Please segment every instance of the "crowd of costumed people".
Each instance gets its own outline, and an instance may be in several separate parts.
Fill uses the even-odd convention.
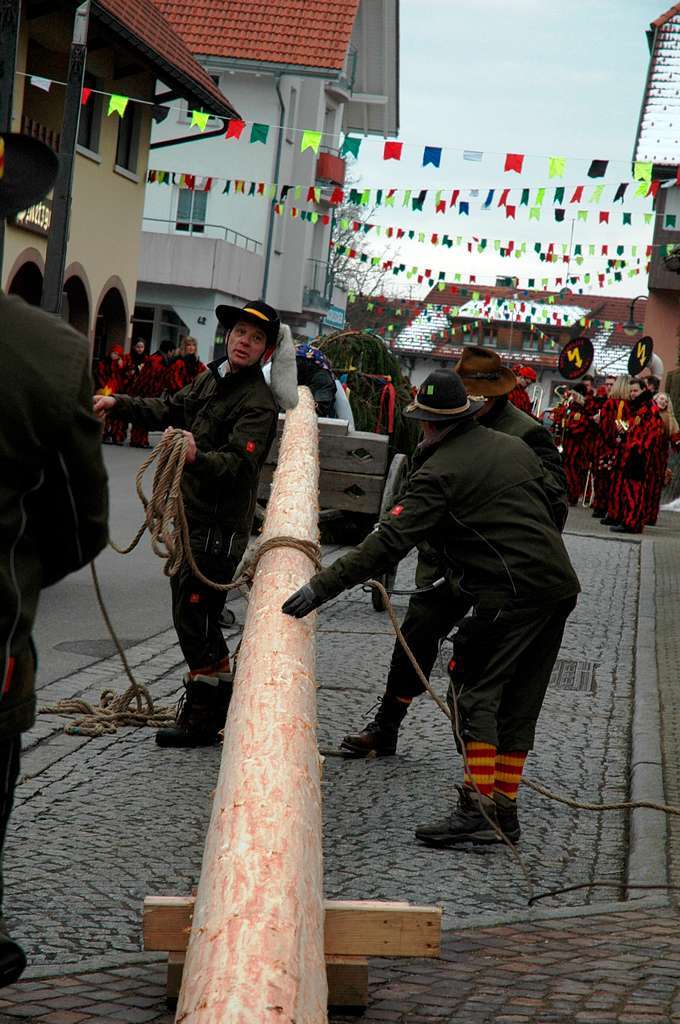
[[[569,503],[573,506],[580,500],[613,532],[639,534],[648,526],[656,525],[663,488],[671,482],[669,453],[680,451],[680,430],[669,395],[659,390],[659,378],[652,376],[641,378],[624,374],[598,379],[587,375],[577,382],[559,387],[560,403],[548,411],[549,422],[561,454],[567,482]]]
[[[96,361],[93,370],[96,393],[106,395],[123,394],[140,397],[161,397],[174,394],[192,382],[206,367],[199,359],[196,339],[186,335],[181,341],[179,349],[171,339],[163,341],[156,352],[149,354],[146,342],[139,338],[133,342],[130,352],[126,354],[121,345],[114,345],[109,354]],[[107,417],[103,434],[103,444],[124,445],[128,432],[128,424],[123,420]],[[129,447],[150,448],[148,431],[138,426],[131,426]]]

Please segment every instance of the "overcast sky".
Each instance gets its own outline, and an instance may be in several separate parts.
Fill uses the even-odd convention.
[[[366,139],[351,173],[365,187],[432,188],[497,189],[493,210],[483,211],[471,200],[469,218],[453,213],[435,215],[432,201],[426,203],[427,214],[402,209],[400,197],[394,208],[373,218],[377,221],[430,233],[532,241],[569,241],[574,208],[568,201],[575,185],[587,184],[586,198],[595,183],[586,176],[591,159],[608,159],[607,190],[599,208],[613,210],[611,227],[599,226],[596,205],[586,204],[588,223],[576,222],[574,243],[645,245],[651,240],[651,226],[644,226],[642,211],[651,210],[650,200],[633,199],[630,185],[624,203],[611,203],[617,183],[631,179],[631,160],[649,56],[645,32],[650,22],[667,8],[661,0],[401,0],[400,103],[400,139],[405,144],[401,162],[382,160],[382,139]],[[498,273],[526,276],[558,276],[559,268],[529,258],[507,259],[403,241],[399,243],[400,262],[425,268],[476,274],[481,282],[492,283]],[[548,186],[540,223],[528,220],[528,209],[518,207],[516,221],[508,220],[496,207],[502,187]],[[646,291],[646,274],[627,279],[605,289],[606,293],[636,295]],[[505,152],[527,153],[522,175],[503,173]],[[423,145],[443,146],[441,168],[421,167]],[[565,184],[566,221],[561,224],[554,221],[553,189]],[[548,155],[567,156],[564,180],[548,178]],[[571,268],[576,273],[603,270],[603,260],[586,259],[586,265]],[[483,151],[481,164],[463,160],[462,149]],[[410,293],[405,275],[393,279],[402,294]],[[411,282],[412,297],[421,297],[428,289]],[[622,226],[622,211],[632,211],[632,226]]]

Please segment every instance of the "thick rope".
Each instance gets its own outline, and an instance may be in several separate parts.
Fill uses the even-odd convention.
[[[191,551],[189,531],[181,491],[181,479],[185,464],[188,440],[181,430],[165,432],[160,443],[142,463],[136,475],[136,489],[145,511],[145,520],[128,546],[120,549],[112,540],[110,545],[120,554],[130,554],[148,529],[153,552],[164,560],[164,574],[169,577],[176,575],[185,560],[194,575],[206,585],[220,591],[225,591],[251,585],[259,559],[268,551],[280,547],[288,547],[300,551],[308,557],[317,571],[322,567],[319,544],[293,537],[283,536],[273,537],[256,546],[237,580],[227,584],[217,583],[205,577],[197,567]],[[93,737],[115,733],[118,727],[124,725],[160,728],[172,724],[176,717],[176,709],[156,707],[147,688],[135,679],[105,605],[94,563],[90,563],[92,578],[99,607],[130,684],[124,694],[116,695],[112,690],[104,690],[96,707],[81,698],[70,698],[38,709],[40,714],[79,715],[79,720],[64,727],[66,733]],[[143,489],[143,476],[154,461],[158,462],[153,482],[151,499],[147,499]]]
[[[384,586],[378,581],[371,579],[365,584],[380,593],[396,636],[424,688],[450,722],[462,754],[465,769],[477,794],[481,795],[468,768],[465,745],[460,732],[456,690],[451,686],[454,710],[454,717],[448,707],[431,686],[401,631],[392,603]],[[572,885],[534,895],[532,880],[525,864],[515,846],[509,842],[497,825],[486,814],[480,802],[480,811],[489,824],[510,849],[522,871],[529,889],[529,906],[541,899],[584,888],[599,887],[613,887],[629,890],[657,890],[676,891],[680,888],[674,885],[634,883],[595,879],[589,882]],[[599,812],[616,810],[643,809],[655,810],[671,815],[680,815],[680,807],[652,801],[627,801],[612,803],[585,803],[555,793],[523,777],[520,783],[549,799],[576,809]]]

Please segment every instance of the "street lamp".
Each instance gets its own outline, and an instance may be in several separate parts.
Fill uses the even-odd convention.
[[[628,319],[623,325],[623,330],[628,336],[633,336],[639,333],[640,327],[642,325],[637,324],[634,318],[634,311],[635,303],[640,299],[648,297],[645,295],[640,295],[631,300]]]

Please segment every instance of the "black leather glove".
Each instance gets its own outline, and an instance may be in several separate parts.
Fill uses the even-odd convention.
[[[317,607],[324,603],[324,599],[319,596],[311,584],[306,584],[287,599],[282,606],[282,611],[286,614],[298,618],[304,617]]]

